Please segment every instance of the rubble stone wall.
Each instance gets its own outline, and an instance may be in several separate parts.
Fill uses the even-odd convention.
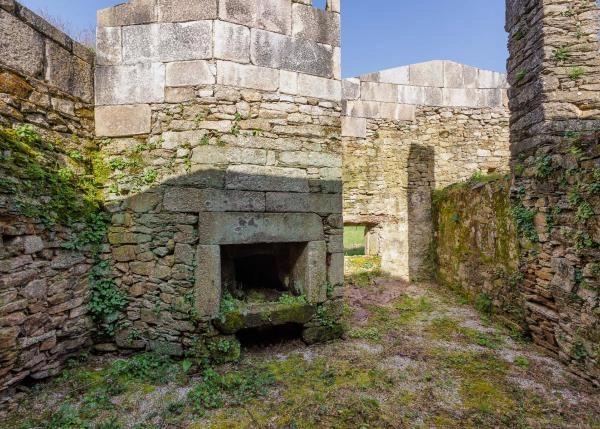
[[[346,224],[361,224],[369,226],[369,248],[377,248],[382,258],[382,268],[387,273],[407,279],[419,279],[431,274],[430,253],[432,234],[431,207],[431,192],[467,179],[477,172],[485,174],[507,172],[509,160],[508,133],[508,111],[506,107],[506,80],[503,74],[478,69],[448,61],[432,61],[383,71],[344,81],[345,115],[343,119],[344,171],[344,215]]]
[[[0,4],[0,392],[28,377],[38,379],[57,373],[63,360],[89,342],[91,325],[86,315],[88,291],[87,274],[91,262],[88,253],[64,249],[64,245],[72,238],[84,206],[80,189],[71,178],[72,172],[84,172],[84,156],[94,132],[93,117],[93,53],[26,8],[11,0],[2,0]],[[77,154],[73,160],[69,153]]]
[[[600,17],[596,0],[508,0],[506,30],[510,33],[508,66],[510,89],[512,171],[513,175],[512,202],[522,242],[521,269],[525,276],[521,289],[526,305],[526,317],[535,342],[555,353],[581,375],[597,381],[600,376],[600,268],[598,264],[600,257],[600,133],[600,56],[598,39]]]
[[[109,234],[116,285],[130,298],[116,332],[116,343],[123,348],[165,348],[174,355],[199,345],[199,338],[216,334],[210,323],[218,314],[221,296],[219,244],[282,241],[308,241],[308,282],[319,287],[306,295],[312,305],[339,307],[343,279],[341,174],[342,170],[339,2],[330,1],[326,10],[314,8],[310,1],[218,0],[181,1],[135,1],[98,12],[98,66],[96,70],[96,132],[107,139],[102,151],[110,169],[105,195],[113,216]],[[312,322],[304,337],[318,339],[320,322]]]

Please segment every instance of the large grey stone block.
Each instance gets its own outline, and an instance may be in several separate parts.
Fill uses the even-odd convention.
[[[151,112],[150,105],[142,105],[120,106],[98,106],[95,110],[95,115],[96,135],[99,137],[107,137],[128,136],[149,133],[151,128]]]
[[[142,62],[163,62],[208,59],[212,57],[212,48],[213,38],[211,21],[197,21],[195,22],[151,24],[122,27],[123,50],[123,61],[128,64],[134,64]]]
[[[173,62],[166,65],[166,85],[173,87],[186,86],[207,85],[214,84],[216,80],[210,62],[201,60],[193,61]]]
[[[340,46],[340,27],[339,14],[334,13],[311,6],[296,3],[292,7],[292,32],[293,36],[316,41],[325,44],[333,46]]]
[[[298,81],[298,95],[340,102],[342,98],[342,86],[341,81],[307,74],[299,74]]]
[[[463,65],[450,61],[444,61],[444,87],[449,88],[464,88],[463,69]]]
[[[40,77],[43,71],[44,51],[44,41],[42,36],[30,27],[4,10],[0,10],[0,63],[13,68],[33,77]]]
[[[351,137],[362,138],[366,138],[367,134],[367,122],[366,118],[342,117],[342,136]]]
[[[202,212],[228,212],[232,211],[265,212],[265,194],[261,192],[235,191],[225,190],[172,187],[167,189],[164,199],[164,206],[166,210],[178,212],[189,212],[193,213]]]
[[[141,63],[133,65],[109,66],[100,66],[96,68],[96,105],[132,104],[161,102],[164,100],[165,76],[165,66],[161,63]]]
[[[227,212],[223,213],[207,212],[201,214],[199,220],[199,239],[201,244],[249,244],[253,243],[302,242],[323,240],[323,227],[321,217],[311,213],[249,213],[243,212],[239,213]]]
[[[311,213],[322,213],[326,214],[342,212],[342,198],[341,194],[303,193],[305,194],[291,193],[274,192],[266,194],[266,212],[288,212]]]
[[[332,47],[323,45],[313,41],[297,38],[260,30],[252,29],[251,56],[251,60],[256,65],[278,69],[282,69],[315,75],[325,77],[333,77],[333,61],[334,53]]]
[[[291,35],[291,4],[290,0],[221,0],[219,7],[219,16],[222,20],[230,22],[237,23],[253,28],[258,28],[274,32]]]
[[[483,107],[485,104],[485,95],[482,90],[467,88],[460,89],[450,88],[443,88],[443,100],[445,106],[468,107]]]
[[[298,73],[284,70],[280,70],[280,78],[279,91],[282,93],[296,95],[298,94]]]
[[[361,87],[360,80],[355,78],[351,78],[347,79],[344,79],[342,83],[343,89],[343,100],[356,100],[360,98],[361,94]]]
[[[241,63],[248,63],[250,59],[250,29],[244,26],[221,21],[215,21],[214,26],[214,57],[218,59],[235,61]]]
[[[413,85],[423,86],[444,87],[444,61],[437,60],[428,62],[410,65],[410,84]]]
[[[158,18],[159,22],[179,22],[190,21],[211,20],[217,18],[217,8],[218,0],[158,0],[157,8]]]
[[[65,49],[61,46],[49,40],[46,40],[45,47],[46,66],[45,75],[45,80],[52,85],[57,87],[66,92],[71,92],[72,88],[75,86],[73,65],[74,57]]]
[[[410,85],[410,76],[409,78],[410,66],[403,66],[390,69],[383,70],[378,73],[378,81],[382,83],[388,83],[400,85]]]
[[[222,291],[221,278],[221,257],[219,245],[198,245],[196,253],[195,288],[196,309],[200,317],[214,317],[218,315],[219,311]]]
[[[266,150],[262,149],[249,148],[229,147],[210,145],[202,145],[193,149],[192,154],[192,164],[195,165],[199,164],[212,165],[245,164],[250,165],[255,164],[259,166],[266,164],[267,154]]]
[[[380,117],[386,119],[390,119],[398,121],[415,121],[416,107],[413,105],[404,104],[388,103],[380,103],[379,113],[380,111]]]
[[[217,83],[223,85],[263,90],[268,91],[277,91],[279,84],[279,71],[272,68],[260,67],[244,64],[240,64],[224,61],[217,61]]]
[[[279,159],[280,163],[286,166],[303,167],[342,167],[342,155],[340,154],[312,151],[282,151],[279,155]]]
[[[113,7],[100,10],[97,13],[98,27],[115,27],[119,26],[145,24],[155,22],[157,18],[156,9],[156,0],[132,0],[127,3],[117,5]]]
[[[420,86],[400,85],[397,86],[398,96],[397,102],[405,104],[424,105],[425,103],[425,87]]]
[[[226,187],[229,189],[244,190],[263,191],[304,192],[309,192],[309,185],[306,171],[304,169],[251,165],[236,165],[228,168],[226,175]]]
[[[300,256],[294,268],[294,279],[305,282],[301,287],[309,303],[314,304],[318,304],[326,301],[327,297],[327,266],[326,241],[311,241],[306,246],[303,252]]]
[[[392,84],[388,84],[368,82],[361,82],[361,99],[367,101],[395,102],[397,101],[398,97],[397,89],[397,85]]]
[[[122,38],[121,27],[103,27],[97,29],[96,44],[96,53],[97,51],[96,61],[97,65],[114,65],[122,63]]]
[[[327,277],[327,281],[333,286],[340,286],[344,284],[344,253],[333,253],[328,256]]]

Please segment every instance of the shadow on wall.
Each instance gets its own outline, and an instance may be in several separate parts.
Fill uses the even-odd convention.
[[[407,222],[408,232],[408,267],[410,279],[416,281],[433,278],[434,272],[432,248],[433,238],[432,203],[432,194],[435,187],[435,155],[433,147],[415,144],[411,144],[408,159],[408,186],[407,191],[408,217]]]
[[[128,299],[117,315],[107,315],[106,322],[114,327],[116,345],[121,348],[140,349],[160,349],[174,355],[181,355],[186,348],[196,348],[199,337],[215,330],[209,321],[219,315],[223,296],[229,297],[250,306],[236,328],[217,323],[217,330],[223,334],[233,334],[241,328],[273,327],[293,322],[304,326],[303,338],[309,342],[325,339],[313,318],[316,308],[341,298],[343,281],[342,206],[340,181],[313,180],[301,174],[297,177],[253,174],[248,166],[231,166],[226,170],[208,168],[165,180],[157,185],[108,204],[111,220],[108,232],[114,284]],[[291,312],[264,304],[284,302],[289,296],[305,299],[309,309]],[[332,313],[332,321],[340,316]],[[101,349],[111,348],[105,343]],[[99,341],[108,343],[108,337]]]
[[[227,171],[209,168],[169,179],[144,189],[130,189],[127,195],[106,205],[110,220],[107,232],[108,247],[104,245],[102,259],[90,268],[88,288],[80,264],[75,269],[80,280],[70,296],[57,303],[57,288],[64,295],[72,292],[64,286],[64,276],[45,277],[43,287],[32,288],[31,275],[9,276],[2,274],[2,292],[14,293],[14,303],[24,302],[25,308],[16,308],[15,314],[1,315],[0,322],[12,322],[10,330],[1,329],[6,348],[1,361],[0,391],[34,374],[36,379],[56,374],[65,360],[80,350],[91,336],[99,351],[115,351],[119,348],[159,350],[174,355],[182,355],[184,349],[207,351],[201,344],[203,335],[234,334],[245,327],[265,329],[297,323],[306,342],[326,340],[339,335],[330,330],[326,333],[314,316],[320,307],[332,323],[341,315],[343,260],[341,201],[341,182],[272,175],[256,175],[231,166]],[[85,261],[86,250],[68,250],[63,247],[74,236],[55,232],[65,228],[56,226],[39,234],[47,240],[55,239],[55,253],[61,261]],[[244,305],[243,319],[231,324],[210,324],[219,313],[223,294]],[[52,320],[47,332],[33,332],[27,327],[40,320]],[[46,251],[40,249],[27,257],[43,269]],[[68,336],[73,322],[86,326],[87,333],[78,331],[76,338]],[[3,254],[2,267],[11,262],[13,256]],[[89,319],[94,319],[98,332],[94,333]],[[125,173],[131,175],[142,174],[133,170]],[[81,235],[91,232],[89,224]],[[116,169],[112,174],[126,174]],[[55,264],[48,268],[62,268]]]

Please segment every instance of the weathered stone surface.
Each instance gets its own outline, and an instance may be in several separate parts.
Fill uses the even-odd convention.
[[[277,326],[289,323],[296,323],[303,324],[309,322],[315,314],[315,307],[308,304],[297,304],[292,305],[277,303],[267,303],[263,304],[253,304],[247,305],[244,309],[239,311],[235,310],[224,315],[223,319],[219,319],[214,322],[218,330],[225,334],[233,334],[242,329],[262,327],[265,326]]]
[[[302,278],[303,281],[300,286],[306,295],[308,302],[314,304],[318,304],[327,301],[326,285],[327,277],[326,252],[326,241],[310,241],[306,246],[295,267],[296,278]]]
[[[288,0],[221,0],[219,11],[219,16],[222,20],[236,23],[248,26],[254,28],[260,28],[269,31],[286,34],[291,34],[291,2]]]
[[[151,110],[149,105],[145,104],[140,105],[124,106],[111,106],[97,107],[95,111],[96,125],[96,135],[105,137],[128,136],[132,135],[145,134],[150,132]]]
[[[169,23],[129,26],[122,29],[123,51],[123,63],[135,64],[142,62],[163,62],[208,59],[212,56],[212,21],[195,21],[197,22]]]
[[[292,35],[298,37],[333,46],[340,46],[340,39],[339,16],[334,13],[316,8],[310,5],[306,5],[295,3],[292,7]]]
[[[21,71],[31,76],[38,77],[43,73],[44,43],[42,36],[33,29],[13,16],[5,10],[0,10],[0,56],[2,63]]]
[[[232,191],[213,189],[181,188],[171,188],[166,191],[164,205],[167,210],[178,212],[218,212],[233,211],[237,212],[241,211],[258,212],[265,211],[265,194],[260,192]]]
[[[215,83],[216,79],[210,63],[207,61],[184,61],[182,62],[174,62],[166,64],[166,85],[174,87],[183,86],[210,85]]]
[[[240,63],[248,63],[250,59],[250,30],[245,26],[233,24],[221,21],[215,21],[214,26],[214,57],[218,59],[234,61]]]
[[[122,62],[122,34],[121,27],[100,27],[97,31],[96,43],[98,54],[96,60],[97,65],[115,65]]]
[[[292,193],[270,192],[266,194],[266,212],[303,212],[326,213],[334,213],[342,211],[342,198],[341,194],[326,194],[306,193],[302,194]]]
[[[366,138],[367,134],[367,122],[366,118],[362,118],[342,117],[342,136],[362,138]]]
[[[252,29],[251,58],[253,63],[260,66],[299,72],[330,78],[333,77],[333,48],[322,45],[312,41],[294,38],[274,33]]]
[[[137,0],[122,4],[109,8],[99,10],[97,14],[98,24],[99,27],[111,27],[144,24],[155,22],[157,18],[155,4],[157,0]]]
[[[204,244],[237,244],[260,243],[295,242],[317,241],[323,239],[323,228],[321,218],[315,214],[284,213],[280,214],[266,213],[205,213],[201,214],[199,222],[199,241]]]
[[[165,77],[165,65],[161,63],[140,63],[133,65],[105,66],[97,67],[95,72],[96,80],[96,105],[103,106],[107,105],[128,104],[151,103],[162,102],[164,99]]]
[[[327,268],[327,282],[333,286],[339,286],[344,284],[344,253],[332,253],[328,257],[329,262]]]
[[[249,65],[239,64],[223,61],[217,61],[217,83],[224,85],[272,91],[277,90],[279,83],[279,71],[272,68],[260,67]]]
[[[326,99],[324,100],[341,101],[342,93],[341,82],[337,80],[329,79],[316,76],[312,76],[307,74],[299,74],[298,81],[298,95]]]
[[[196,299],[196,309],[201,317],[215,317],[219,312],[219,308],[221,296],[221,263],[220,246],[216,245],[199,245],[197,249],[196,258],[196,269],[195,276],[196,282],[194,287]]]
[[[172,22],[193,21],[217,19],[217,12],[218,0],[158,0],[157,7],[158,18],[159,22]]]
[[[302,192],[308,192],[309,190],[307,175],[304,169],[263,166],[239,165],[227,168],[226,181],[226,188],[240,190],[273,191]]]
[[[410,84],[412,85],[438,87],[444,87],[444,61],[432,61],[418,64],[410,65]]]

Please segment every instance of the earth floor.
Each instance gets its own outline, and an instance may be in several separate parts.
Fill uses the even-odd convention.
[[[22,390],[14,400],[14,408],[0,424],[2,428],[196,428],[594,428],[600,428],[600,392],[571,374],[559,363],[531,344],[490,321],[455,296],[432,284],[411,284],[378,277],[376,259],[367,257],[353,257],[347,259],[347,333],[344,339],[325,344],[306,346],[301,340],[247,349],[239,363],[197,368],[190,361],[176,362],[150,354],[123,359],[106,356],[84,356],[53,380]]]

